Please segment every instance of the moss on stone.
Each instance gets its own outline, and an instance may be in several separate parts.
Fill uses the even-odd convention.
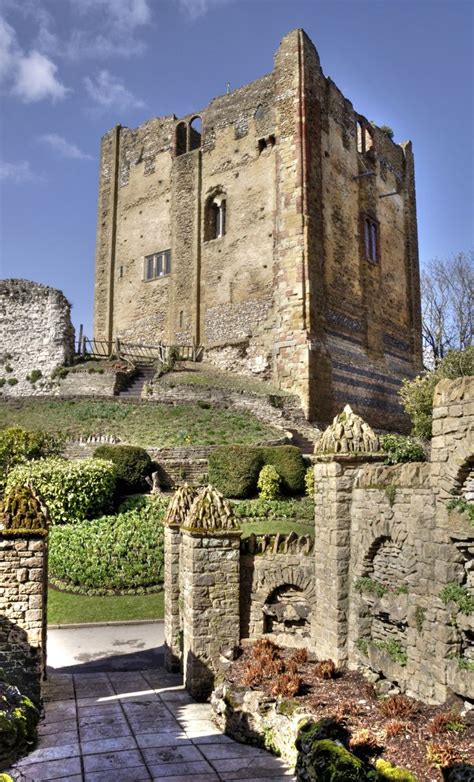
[[[406,769],[397,766],[393,766],[387,761],[382,759],[378,759],[375,764],[377,775],[376,780],[383,782],[417,782],[417,778],[410,772]]]
[[[299,754],[296,768],[297,778],[303,778],[309,782],[366,782],[366,771],[361,760],[351,753],[343,746],[329,739],[314,740],[309,752]]]
[[[293,699],[285,699],[280,702],[277,706],[276,710],[278,714],[289,717],[293,716],[300,703]]]

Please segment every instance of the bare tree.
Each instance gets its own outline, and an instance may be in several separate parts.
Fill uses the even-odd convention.
[[[429,263],[422,274],[422,330],[424,345],[425,363],[432,367],[452,349],[464,349],[473,345],[474,313],[474,251],[468,253],[460,253],[448,260],[434,260]]]

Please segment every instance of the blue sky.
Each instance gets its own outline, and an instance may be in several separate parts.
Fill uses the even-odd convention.
[[[421,263],[473,249],[473,188],[474,2],[465,0],[0,0],[0,80],[1,100],[0,185],[1,277],[24,277],[62,289],[73,304],[74,324],[84,323],[88,334],[92,332],[92,314],[99,143],[102,133],[118,123],[134,128],[149,117],[174,113],[179,116],[204,107],[215,96],[224,93],[228,81],[234,89],[272,70],[272,58],[281,38],[292,28],[303,27],[317,46],[323,69],[365,117],[393,127],[396,140],[413,139],[415,158]]]

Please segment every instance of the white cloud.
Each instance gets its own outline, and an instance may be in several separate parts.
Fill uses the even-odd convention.
[[[226,4],[230,0],[179,0],[179,5],[182,11],[189,15],[193,20],[207,13],[210,8],[214,6]]]
[[[81,151],[78,146],[67,141],[62,136],[52,133],[54,134],[46,134],[41,136],[39,140],[46,143],[62,157],[67,158],[83,160],[93,160],[92,156]]]
[[[145,44],[137,37],[138,29],[151,22],[152,14],[147,0],[71,0],[74,12],[82,17],[83,24],[72,31],[71,37],[66,44],[65,52],[68,57],[75,60],[87,58],[103,58],[121,56],[128,57],[142,53],[145,49]]]
[[[16,95],[25,103],[37,102],[46,98],[50,98],[54,101],[64,99],[69,91],[56,77],[57,66],[46,56],[34,50],[27,56],[18,58],[12,93]]]
[[[84,80],[85,87],[88,94],[95,104],[97,109],[101,111],[115,110],[126,111],[132,109],[141,108],[145,106],[145,102],[134,96],[119,79],[115,77],[106,70],[101,70],[95,81],[87,76]]]
[[[14,68],[16,61],[20,55],[20,51],[18,46],[14,29],[8,24],[4,18],[0,17],[0,81],[6,80]]]
[[[35,180],[36,178],[31,169],[30,163],[27,161],[21,161],[13,163],[5,161],[0,161],[0,181],[9,181],[14,184],[22,184],[26,182]]]

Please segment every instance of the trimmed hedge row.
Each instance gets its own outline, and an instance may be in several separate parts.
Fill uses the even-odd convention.
[[[59,457],[39,460],[14,467],[8,475],[5,490],[6,494],[15,488],[28,485],[41,497],[48,509],[50,519],[53,524],[81,521],[88,518],[93,518],[112,510],[116,483],[116,468],[111,462],[97,459],[86,459],[79,461],[68,461]]]
[[[289,495],[304,492],[305,465],[300,450],[294,446],[278,446],[258,447],[236,446],[221,446],[213,451],[209,458],[209,482],[227,497],[238,498],[246,498],[255,494],[260,470],[266,465],[273,465],[280,476],[282,492]]]
[[[102,445],[95,449],[93,456],[100,459],[109,460],[115,464],[117,476],[117,491],[119,495],[136,493],[147,489],[147,484],[145,478],[150,475],[153,469],[153,463],[149,455],[146,450],[137,446],[123,445]]]
[[[141,503],[130,503],[130,508],[114,516],[107,516],[78,524],[61,525],[51,529],[49,540],[49,573],[51,583],[67,590],[91,594],[105,594],[109,592],[141,592],[161,584],[163,580],[164,552],[163,519],[168,501],[160,498],[148,497]]]

